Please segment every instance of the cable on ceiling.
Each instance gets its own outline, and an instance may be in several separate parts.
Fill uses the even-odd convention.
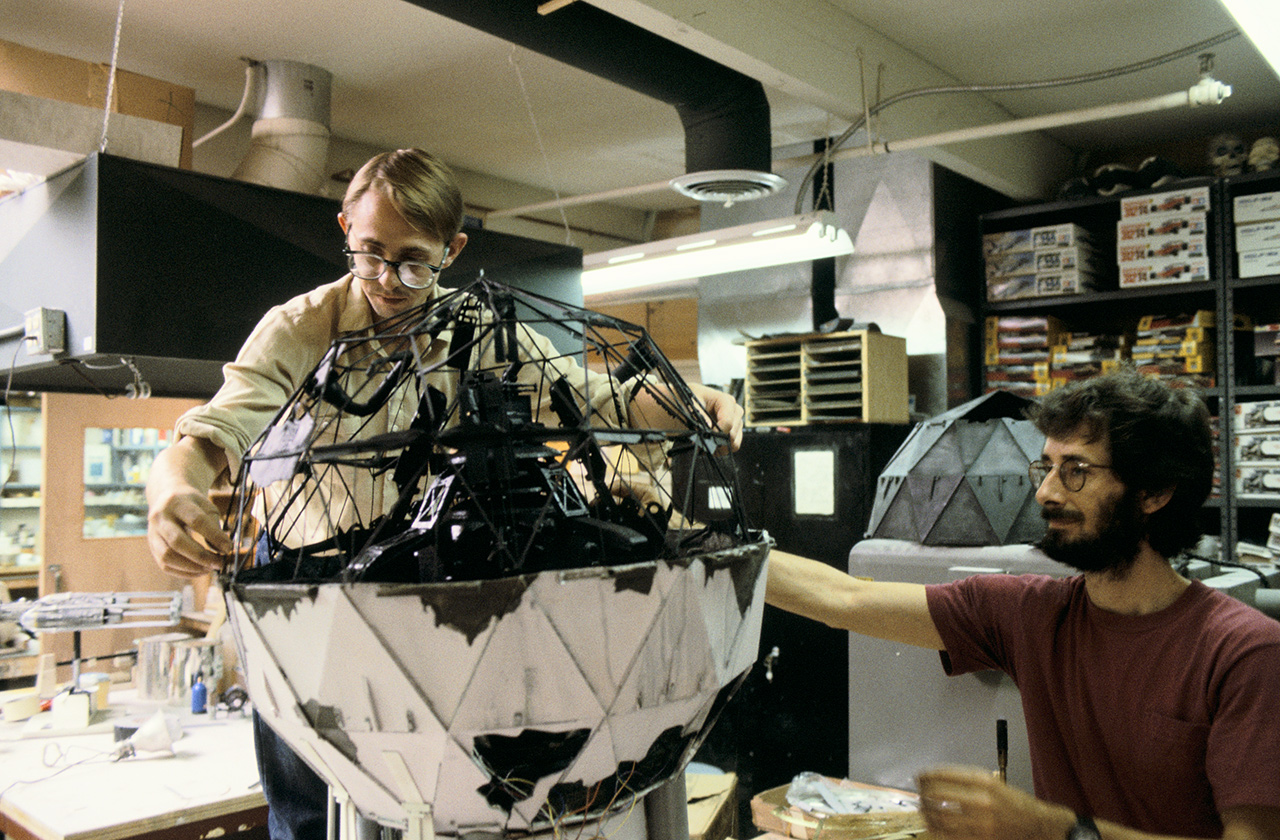
[[[1239,36],[1239,29],[1230,29],[1204,40],[1158,56],[1107,70],[1037,81],[966,85],[923,87],[897,94],[866,109],[866,113],[847,128],[830,146],[830,150],[838,149],[858,130],[868,123],[869,118],[877,115],[888,107],[918,96],[955,93],[986,93],[1031,90],[1079,84],[1119,77],[1144,70],[1195,54]],[[795,213],[802,212],[805,192],[824,162],[820,159],[812,164],[800,183],[795,204]]]
[[[539,127],[518,61],[515,56],[515,45],[513,44],[509,53],[509,62],[514,69],[525,106],[534,132],[535,138],[544,166],[548,180],[552,186],[552,190],[558,203],[562,198],[552,170]],[[559,211],[565,232],[566,244],[570,246],[574,245],[572,233],[564,208],[560,206]]]

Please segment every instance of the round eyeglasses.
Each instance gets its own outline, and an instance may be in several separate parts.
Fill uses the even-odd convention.
[[[449,251],[446,245],[440,265],[433,265],[424,261],[406,260],[392,261],[370,252],[344,249],[350,271],[355,277],[365,280],[378,280],[388,268],[394,271],[399,282],[408,288],[423,289],[432,286],[447,260]]]
[[[1090,471],[1096,469],[1113,469],[1108,465],[1101,465],[1093,464],[1080,460],[1067,460],[1057,466],[1059,479],[1067,490],[1071,492],[1077,492],[1083,489]],[[1039,488],[1054,469],[1055,465],[1042,459],[1028,464],[1028,474],[1035,488]]]

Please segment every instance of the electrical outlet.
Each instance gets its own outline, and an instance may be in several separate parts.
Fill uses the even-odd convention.
[[[56,355],[66,352],[66,311],[40,307],[25,312],[25,336],[34,345],[28,353]]]

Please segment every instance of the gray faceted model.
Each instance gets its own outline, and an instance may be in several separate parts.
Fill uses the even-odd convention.
[[[926,545],[951,546],[1001,545],[1036,542],[1046,531],[1026,467],[1040,456],[1045,437],[1022,414],[1029,401],[1006,391],[994,391],[918,424],[879,476],[867,537],[907,540]]]

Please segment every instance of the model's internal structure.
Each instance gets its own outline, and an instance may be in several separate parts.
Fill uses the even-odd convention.
[[[682,770],[756,657],[769,539],[744,521],[726,438],[643,329],[481,279],[364,333],[337,341],[245,456],[234,491],[227,522],[240,546],[224,585],[251,698],[268,723],[360,813],[385,825],[407,827],[429,820],[435,833],[535,833],[615,815]]]

